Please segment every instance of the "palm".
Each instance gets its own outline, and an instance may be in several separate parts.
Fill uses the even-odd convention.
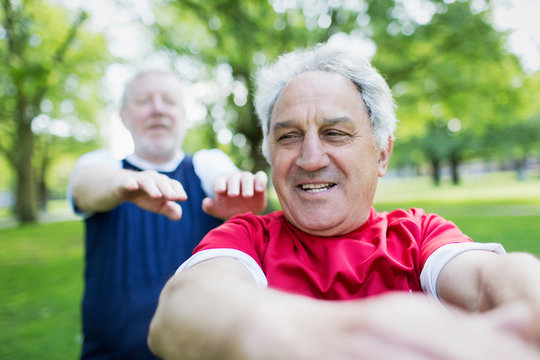
[[[211,200],[210,205],[205,207],[206,212],[215,217],[222,219],[227,219],[235,215],[251,211],[256,214],[261,213],[264,209],[266,205],[266,192],[256,192],[252,197],[234,196],[236,197],[227,196],[227,194],[216,194],[215,199]]]

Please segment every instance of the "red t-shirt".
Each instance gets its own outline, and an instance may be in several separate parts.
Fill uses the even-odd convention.
[[[236,216],[221,226],[209,232],[193,252],[210,249],[236,249],[252,257],[262,269],[268,281],[268,286],[280,290],[320,299],[335,300],[344,300],[366,297],[390,291],[421,291],[419,275],[428,257],[441,246],[451,243],[471,242],[470,238],[463,234],[453,223],[433,214],[427,214],[421,209],[400,210],[378,213],[372,207],[368,220],[359,228],[343,236],[321,237],[308,234],[292,226],[284,217],[282,210],[258,217],[250,213]]]

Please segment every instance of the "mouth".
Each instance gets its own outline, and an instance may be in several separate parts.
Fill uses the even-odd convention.
[[[168,127],[164,125],[160,124],[153,124],[155,125],[151,125],[147,128],[152,129],[167,129]]]
[[[310,193],[320,193],[326,191],[337,185],[334,183],[319,183],[315,184],[301,184],[296,187],[300,189],[303,191]]]
[[[152,130],[155,129],[165,129],[165,130],[169,129],[170,125],[170,123],[168,119],[164,117],[153,117],[151,118],[150,118],[147,124],[147,128]]]

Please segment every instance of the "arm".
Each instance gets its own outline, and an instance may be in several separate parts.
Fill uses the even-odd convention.
[[[102,212],[110,210],[125,201],[130,201],[144,209],[162,214],[174,220],[181,219],[181,206],[174,201],[182,201],[188,199],[180,183],[154,171],[143,171],[139,172],[117,168],[104,164],[92,164],[76,170],[72,178],[72,190],[74,202],[81,211],[88,212]]]
[[[448,262],[442,270],[437,281],[437,290],[441,299],[447,302],[471,311],[486,311],[513,302],[519,301],[524,302],[534,311],[536,329],[531,329],[537,333],[531,335],[540,339],[540,261],[531,254],[523,253],[512,253],[501,255],[486,251],[472,250],[458,255]]]
[[[256,288],[246,268],[234,259],[220,258],[206,261],[174,276],[166,285],[160,297],[158,307],[150,326],[149,345],[153,352],[164,359],[304,360],[363,359],[369,358],[446,359],[473,359],[478,358],[505,359],[511,356],[522,359],[537,359],[540,353],[517,337],[500,329],[501,319],[516,321],[515,314],[495,315],[490,318],[468,315],[460,312],[448,311],[421,295],[395,294],[376,297],[366,300],[345,302],[321,301],[268,289]]]

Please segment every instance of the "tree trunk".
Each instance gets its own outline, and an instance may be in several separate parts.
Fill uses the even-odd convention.
[[[459,155],[453,153],[450,157],[450,162],[452,179],[452,183],[455,185],[459,185],[460,183],[460,178],[459,169],[460,159]]]
[[[15,158],[15,164],[17,176],[16,183],[16,193],[15,214],[18,220],[22,223],[36,222],[38,219],[38,211],[36,195],[36,184],[33,166],[32,167],[33,147],[33,135],[30,121],[25,119],[21,114],[17,122],[17,135],[18,141],[14,150]]]
[[[435,186],[440,186],[441,178],[440,159],[437,159],[433,158],[432,160],[431,158],[432,174],[432,179]]]
[[[515,159],[515,168],[517,176],[518,181],[525,181],[527,177],[526,174],[527,156],[522,156],[524,157]]]

